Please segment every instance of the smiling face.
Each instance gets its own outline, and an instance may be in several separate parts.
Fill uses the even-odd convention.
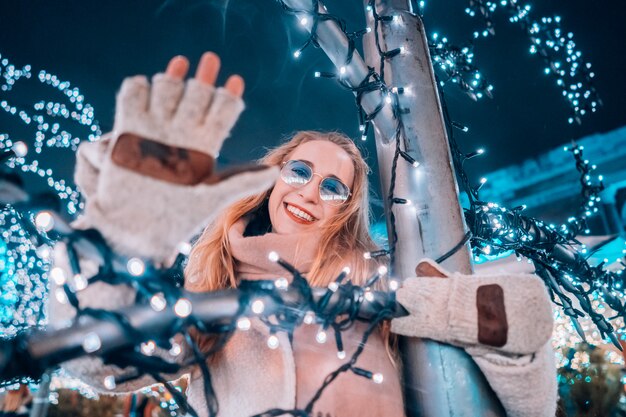
[[[269,214],[272,226],[272,232],[280,234],[290,234],[313,230],[321,226],[341,210],[342,205],[337,206],[325,203],[321,199],[319,193],[319,186],[322,178],[333,176],[352,189],[354,178],[354,165],[348,153],[339,146],[331,142],[323,140],[313,140],[301,144],[290,154],[286,160],[299,160],[308,161],[316,174],[312,178],[310,182],[299,188],[295,188],[285,183],[282,179],[278,179],[270,195],[269,202]]]

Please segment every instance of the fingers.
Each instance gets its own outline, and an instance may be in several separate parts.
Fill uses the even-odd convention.
[[[220,59],[215,53],[211,52],[205,52],[202,56],[198,65],[196,72],[195,78],[199,81],[205,84],[214,85],[217,79],[217,78],[221,64]]]
[[[225,89],[235,96],[237,97],[241,97],[244,91],[245,85],[243,78],[236,74],[229,77],[225,85]]]
[[[203,84],[214,85],[216,83],[221,65],[220,59],[218,55],[212,52],[205,52],[202,56],[200,60],[196,71],[195,78]],[[169,61],[165,74],[178,79],[182,79],[186,76],[189,69],[189,61],[183,56],[176,56]],[[228,91],[236,97],[242,97],[245,87],[244,79],[238,75],[233,75],[228,78],[224,87]]]
[[[173,78],[182,79],[186,77],[189,67],[189,62],[187,58],[183,56],[179,55],[172,58],[169,62],[166,69],[165,73]]]

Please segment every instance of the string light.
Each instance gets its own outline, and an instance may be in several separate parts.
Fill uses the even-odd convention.
[[[278,348],[279,344],[279,340],[277,336],[275,335],[270,335],[267,341],[267,344],[270,349],[274,349]]]
[[[95,352],[101,348],[101,340],[99,336],[97,334],[93,333],[88,333],[85,337],[83,341],[82,346],[85,352],[90,353],[91,353]]]
[[[511,23],[518,24],[526,33],[530,42],[529,50],[530,54],[539,56],[545,64],[544,73],[554,77],[558,86],[571,109],[571,115],[568,119],[568,123],[581,123],[581,119],[587,112],[595,112],[602,103],[592,82],[595,75],[591,68],[591,64],[583,60],[581,51],[577,50],[576,44],[573,39],[574,35],[570,32],[566,33],[561,28],[561,16],[532,18],[530,5],[523,5],[515,0],[504,0],[498,3],[490,0],[471,0],[466,12],[471,17],[481,15],[486,27],[482,32],[483,37],[495,34],[492,16],[499,9],[503,9],[508,16]],[[478,38],[478,31],[473,36]]]
[[[163,311],[167,305],[167,303],[166,298],[165,298],[163,293],[159,292],[151,297],[150,302],[151,307],[156,311]]]
[[[127,265],[127,269],[129,273],[133,276],[137,277],[142,275],[145,271],[145,265],[143,261],[141,259],[137,258],[132,258],[128,260]]]
[[[191,302],[187,299],[183,298],[181,298],[175,303],[174,308],[174,310],[176,315],[182,318],[188,317],[191,314],[192,310],[192,306]]]
[[[251,328],[251,323],[249,319],[245,317],[244,317],[237,319],[237,323],[236,325],[239,330],[247,331],[248,330]]]
[[[265,309],[265,305],[263,301],[258,299],[256,300],[254,300],[251,305],[251,309],[253,313],[258,315],[262,313]]]

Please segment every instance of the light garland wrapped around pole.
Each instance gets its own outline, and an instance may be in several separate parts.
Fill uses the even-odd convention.
[[[448,141],[423,22],[412,10],[409,0],[378,0],[375,12],[381,16],[392,16],[392,20],[378,25],[378,47],[373,33],[364,37],[364,52],[368,66],[379,67],[377,47],[385,51],[401,48],[401,54],[386,62],[385,84],[405,91],[397,96],[401,107],[409,109],[408,113],[402,114],[404,134],[398,138],[405,142],[396,144],[395,133],[375,128],[376,143],[383,196],[388,221],[392,210],[398,225],[393,274],[403,278],[414,276],[418,259],[425,258],[438,259],[464,239],[467,229],[461,209]],[[475,363],[463,350],[429,340],[403,338],[400,345],[405,369],[404,376],[407,411],[410,416],[460,416],[505,415],[502,407]],[[469,274],[472,270],[469,243],[465,245],[442,262],[448,270]],[[397,145],[401,146],[420,165],[410,164],[404,157],[397,162],[393,195],[412,201],[410,205],[401,204],[388,207],[393,159]],[[374,12],[366,1],[367,25],[374,26]],[[377,127],[378,118],[373,121]]]
[[[388,17],[378,35],[374,32],[380,26],[372,21],[372,2],[365,0],[369,35],[365,35],[364,44],[367,66],[357,52],[350,53],[348,39],[334,20],[310,19],[310,13],[326,14],[326,7],[320,2],[305,0],[282,0],[283,4],[299,18],[301,25],[314,32],[316,42],[322,48],[339,71],[339,81],[355,90],[368,81],[371,74],[367,67],[377,68],[382,56],[379,47],[386,51],[398,50],[388,55],[388,77],[381,79],[389,88],[372,89],[357,97],[358,103],[374,123],[379,168],[389,232],[393,275],[402,278],[414,276],[418,260],[425,257],[437,259],[466,239],[466,229],[459,200],[445,128],[426,39],[420,19],[410,11],[408,0],[378,1],[375,10]],[[477,366],[463,350],[431,341],[406,338],[401,343],[404,365],[405,397],[408,416],[504,416],[504,410]],[[447,269],[471,274],[472,269],[469,245],[465,243],[462,248],[448,257],[444,264]],[[404,115],[394,110],[394,99],[410,111]],[[301,49],[293,53],[296,58],[301,54]],[[311,8],[312,3],[319,8],[314,12]],[[399,144],[396,138],[401,138],[404,143]]]

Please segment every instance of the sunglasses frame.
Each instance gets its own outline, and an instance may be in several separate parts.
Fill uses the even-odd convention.
[[[350,187],[349,187],[338,178],[329,176],[325,177],[320,174],[315,172],[311,166],[305,161],[294,159],[296,160],[292,160],[284,161],[281,165],[281,169],[280,176],[282,181],[289,186],[297,189],[309,184],[315,175],[319,176],[321,179],[318,187],[318,191],[320,199],[323,203],[328,204],[334,206],[340,206],[346,203],[349,199],[352,194]],[[307,182],[300,185],[291,184],[284,180],[283,175],[283,170],[289,162],[297,162],[301,163],[305,165],[309,168],[311,172],[311,176]],[[348,195],[345,200],[341,201],[337,204],[332,203],[333,200],[323,200],[321,192],[322,183],[327,179],[332,179],[342,184],[348,191]]]

